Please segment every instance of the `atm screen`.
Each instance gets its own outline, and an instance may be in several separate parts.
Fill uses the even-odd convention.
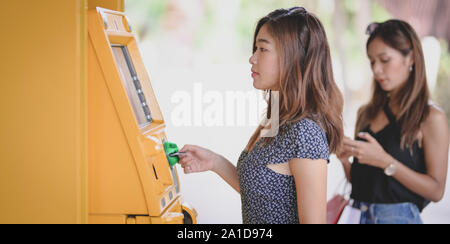
[[[112,48],[115,58],[116,62],[118,66],[122,77],[122,81],[125,88],[137,121],[140,128],[145,126],[152,122],[152,117],[144,94],[139,80],[128,51],[125,46],[113,45]]]

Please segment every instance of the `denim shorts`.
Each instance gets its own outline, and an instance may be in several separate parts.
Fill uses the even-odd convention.
[[[371,203],[361,202],[354,200],[353,207],[361,210],[361,217],[360,224],[423,224],[418,207],[412,203],[386,204],[377,204]]]

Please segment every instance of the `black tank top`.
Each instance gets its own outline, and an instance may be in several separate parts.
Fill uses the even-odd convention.
[[[408,202],[416,204],[421,212],[430,203],[424,198],[409,190],[399,182],[392,177],[385,175],[383,169],[361,164],[359,163],[357,158],[355,158],[351,168],[351,175],[352,191],[351,198],[359,201],[371,203],[404,203]],[[368,132],[378,141],[385,151],[397,160],[411,169],[422,174],[426,174],[426,168],[423,148],[420,148],[417,141],[412,145],[412,154],[407,146],[403,151],[400,146],[401,140],[401,129],[396,120],[388,105],[385,105],[384,111],[389,120],[389,124],[383,129],[377,133],[370,130],[370,125],[360,132]],[[356,140],[364,140],[361,137]]]

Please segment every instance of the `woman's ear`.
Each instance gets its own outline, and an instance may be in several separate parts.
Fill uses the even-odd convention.
[[[406,57],[406,63],[408,67],[414,67],[415,62],[413,52],[411,51]]]

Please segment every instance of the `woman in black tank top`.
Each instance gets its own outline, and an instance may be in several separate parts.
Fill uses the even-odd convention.
[[[348,138],[344,139],[344,149],[338,156],[342,163],[348,180],[352,183],[352,197],[355,201],[353,206],[362,210],[361,223],[384,223],[391,224],[422,223],[420,214],[430,201],[437,202],[443,198],[447,173],[449,145],[449,131],[445,114],[436,106],[430,104],[425,69],[424,59],[420,41],[416,33],[410,25],[401,20],[390,20],[383,23],[370,24],[367,31],[370,36],[366,46],[374,77],[374,89],[371,101],[358,111],[355,140]],[[352,164],[349,160],[350,155],[355,158]]]

